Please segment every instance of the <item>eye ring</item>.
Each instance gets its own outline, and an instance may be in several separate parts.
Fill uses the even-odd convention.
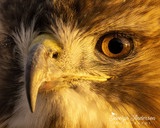
[[[105,55],[111,58],[123,58],[127,56],[128,56],[131,51],[133,47],[133,43],[131,39],[126,37],[124,37],[118,34],[110,34],[108,35],[104,37],[102,37],[104,38],[100,40],[101,46],[101,50],[103,53]]]

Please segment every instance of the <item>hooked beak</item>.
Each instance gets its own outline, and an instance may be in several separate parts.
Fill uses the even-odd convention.
[[[31,112],[33,113],[35,111],[37,96],[39,92],[41,92],[55,88],[64,85],[58,84],[56,87],[56,85],[59,81],[74,80],[81,79],[85,80],[98,81],[106,81],[112,77],[110,76],[104,76],[106,75],[98,76],[94,76],[86,74],[75,74],[69,73],[71,74],[64,73],[58,68],[56,68],[55,59],[56,61],[58,57],[61,52],[61,48],[58,44],[58,43],[51,35],[43,34],[34,39],[31,44],[29,48],[29,52],[26,65],[25,68],[25,84],[27,97]]]
[[[32,42],[29,49],[29,55],[28,53],[27,63],[25,69],[25,80],[26,92],[31,112],[34,112],[35,110],[36,101],[38,93],[38,91],[42,83],[43,82],[47,80],[47,71],[48,73],[47,59],[55,55],[60,52],[61,48],[57,45],[57,43],[52,36],[45,34],[44,34],[35,38]]]

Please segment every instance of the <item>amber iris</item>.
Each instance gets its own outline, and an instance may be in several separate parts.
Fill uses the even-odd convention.
[[[133,46],[131,39],[123,37],[124,36],[117,36],[119,35],[115,36],[114,34],[112,35],[113,34],[105,36],[103,40],[102,39],[102,43],[101,48],[103,53],[107,56],[111,58],[123,58],[129,55],[130,52]]]

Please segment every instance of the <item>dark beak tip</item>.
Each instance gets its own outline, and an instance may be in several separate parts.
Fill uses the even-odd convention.
[[[34,113],[35,111],[35,109],[31,107],[30,106],[31,113]]]
[[[29,106],[31,112],[34,113],[35,109],[33,106],[33,104],[31,102],[30,94],[28,94],[27,90],[26,92],[27,98]]]

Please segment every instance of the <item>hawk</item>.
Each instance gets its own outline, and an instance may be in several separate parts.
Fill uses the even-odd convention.
[[[0,128],[158,128],[160,124],[160,0],[62,0],[1,0],[0,3]]]

